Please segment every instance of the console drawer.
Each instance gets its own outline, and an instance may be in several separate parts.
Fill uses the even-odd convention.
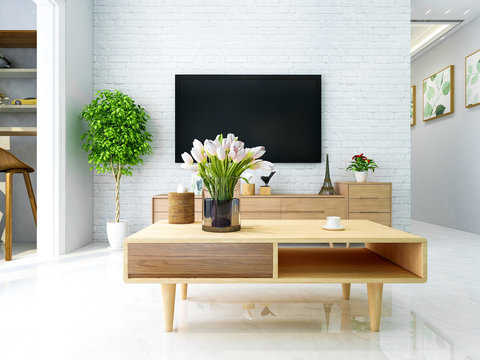
[[[282,198],[282,212],[317,212],[323,213],[327,216],[345,216],[346,208],[346,202],[344,198],[331,198],[329,199],[324,197],[322,198]]]
[[[349,212],[391,212],[391,204],[390,199],[349,199]]]
[[[128,278],[269,278],[273,277],[273,243],[175,243],[129,243],[128,248]]]
[[[389,199],[391,196],[391,185],[370,185],[349,185],[349,199],[356,198],[385,198]]]
[[[240,210],[243,216],[243,212],[281,212],[281,198],[269,198],[241,197],[240,204]]]
[[[364,220],[370,220],[383,225],[390,226],[391,226],[391,213],[349,213],[349,219]]]

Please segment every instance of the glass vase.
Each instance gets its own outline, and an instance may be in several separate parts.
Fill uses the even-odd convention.
[[[240,216],[240,186],[239,181],[235,180],[236,183],[232,185],[233,187],[233,192],[231,191],[226,195],[214,187],[212,188],[213,196],[205,185],[203,188],[202,195],[202,230],[210,232],[229,232],[238,231],[241,229]]]

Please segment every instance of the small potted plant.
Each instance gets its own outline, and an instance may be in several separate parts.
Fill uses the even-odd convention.
[[[132,176],[132,166],[143,163],[142,156],[153,153],[149,144],[152,140],[152,136],[146,129],[146,123],[149,117],[145,110],[134,102],[130,97],[117,90],[113,91],[105,90],[95,92],[96,98],[82,110],[82,118],[88,123],[88,128],[81,138],[83,142],[82,148],[88,153],[88,160],[91,165],[90,170],[96,169],[98,173],[111,173],[115,182],[115,221],[107,223],[107,238],[112,249],[119,249],[123,247],[123,240],[128,234],[128,225],[127,221],[120,220],[120,205],[119,194],[121,175]]]
[[[368,170],[372,170],[373,173],[378,166],[372,159],[369,159],[361,153],[361,154],[353,156],[349,166],[345,169],[348,171],[354,171],[357,182],[366,182]]]

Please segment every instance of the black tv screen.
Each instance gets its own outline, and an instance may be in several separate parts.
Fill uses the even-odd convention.
[[[321,75],[176,75],[175,98],[175,162],[182,163],[181,154],[185,151],[189,152],[192,147],[192,141],[197,138],[202,142],[206,139],[214,139],[217,134],[233,133],[248,147],[265,146],[266,152],[263,159],[276,163],[292,163],[296,162],[311,163],[321,162]]]

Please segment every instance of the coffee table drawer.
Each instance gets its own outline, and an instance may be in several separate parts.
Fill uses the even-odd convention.
[[[273,278],[273,243],[248,243],[244,244],[232,243],[179,243],[175,244],[169,243],[129,243],[128,248],[128,278]]]

